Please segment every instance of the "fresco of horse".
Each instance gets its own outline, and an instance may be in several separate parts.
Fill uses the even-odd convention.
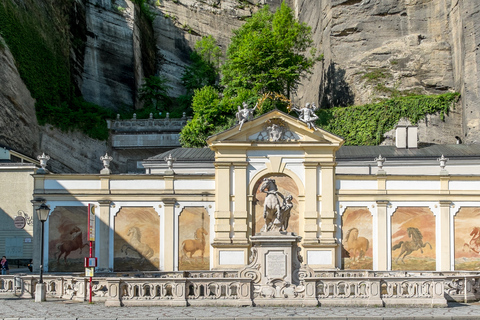
[[[210,270],[210,246],[209,235],[210,231],[209,227],[210,223],[210,218],[207,211],[204,207],[185,207],[180,214],[179,219],[178,250],[178,270]]]
[[[350,256],[353,260],[354,263],[358,256],[358,260],[365,260],[365,255],[369,247],[369,240],[364,237],[359,237],[359,230],[356,228],[351,228],[347,233],[345,237],[345,249],[349,252]]]
[[[399,206],[395,211],[391,217],[391,225],[390,266],[392,270],[418,270],[431,271],[436,270],[437,259],[436,252],[436,217],[430,208],[426,206],[421,207]]]
[[[133,251],[137,253],[140,259],[144,260],[152,258],[154,254],[153,250],[148,244],[142,243],[141,238],[141,232],[139,228],[134,226],[134,227],[129,228],[127,235],[129,238],[128,242],[123,245],[120,252],[124,252],[127,257],[128,255],[128,250]]]
[[[70,254],[72,252],[76,250],[81,250],[78,252],[82,253],[82,248],[88,246],[88,243],[83,243],[83,234],[81,229],[76,226],[74,226],[69,233],[70,239],[64,239],[59,241],[56,245],[57,250],[53,256],[57,259],[58,264],[62,255],[64,255],[64,263],[67,264],[67,258]]]
[[[373,269],[373,249],[372,214],[367,207],[346,207],[342,215],[342,228],[343,232],[342,239],[342,262],[344,269]]]
[[[158,271],[160,267],[160,242],[161,238],[160,229],[160,217],[153,207],[122,207],[116,215],[114,223],[115,232],[114,237],[114,271]]]
[[[402,249],[400,253],[395,260],[396,264],[401,257],[403,263],[406,256],[410,255],[412,253],[417,250],[420,250],[423,255],[423,250],[428,244],[430,247],[430,249],[433,249],[431,244],[428,242],[423,243],[423,236],[419,229],[414,227],[407,228],[407,235],[413,240],[407,241],[401,241],[392,247],[392,252],[398,249]]]
[[[84,257],[88,255],[88,250],[82,249],[88,246],[87,232],[88,208],[85,206],[56,206],[47,221],[49,226],[48,231],[48,271],[55,272],[81,272],[84,268]]]
[[[480,228],[478,227],[474,227],[471,232],[470,235],[471,238],[469,242],[464,244],[464,245],[463,249],[470,250],[478,254],[480,253]]]
[[[208,232],[203,228],[199,228],[195,231],[194,235],[194,239],[188,239],[183,241],[181,247],[182,253],[182,260],[186,258],[189,253],[189,258],[192,259],[193,253],[194,255],[197,251],[201,251],[201,256],[197,258],[205,259],[204,258],[205,248],[206,244],[205,235],[208,235]]]

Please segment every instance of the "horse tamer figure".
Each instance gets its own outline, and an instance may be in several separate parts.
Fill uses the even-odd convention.
[[[265,220],[265,224],[262,229],[262,232],[271,231],[286,231],[288,226],[288,222],[290,215],[290,210],[292,209],[293,205],[291,201],[293,197],[289,196],[286,198],[279,192],[274,179],[265,178],[260,188],[261,192],[267,193],[264,203],[264,211],[263,216]],[[278,196],[280,196],[284,201],[283,207],[280,203]]]

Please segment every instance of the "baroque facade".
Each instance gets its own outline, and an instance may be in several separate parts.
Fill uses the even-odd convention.
[[[95,205],[95,255],[98,259],[97,272],[207,270],[238,270],[249,264],[251,245],[250,237],[259,232],[263,224],[265,192],[259,187],[264,178],[275,179],[281,197],[293,196],[288,230],[302,237],[300,244],[303,262],[314,270],[344,269],[437,271],[478,270],[479,260],[480,170],[478,158],[480,149],[473,145],[432,146],[421,148],[411,148],[381,147],[345,147],[342,138],[317,128],[308,128],[301,120],[276,110],[244,123],[240,131],[237,126],[209,138],[208,148],[200,149],[181,148],[143,160],[144,174],[112,174],[108,169],[99,174],[34,174],[34,192],[35,206],[44,201],[52,210],[45,226],[44,261],[47,272],[83,271],[83,257],[87,256],[87,204]],[[39,250],[34,250],[34,258],[39,261]]]

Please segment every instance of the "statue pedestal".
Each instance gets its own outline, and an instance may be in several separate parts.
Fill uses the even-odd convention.
[[[258,306],[271,306],[280,304],[285,305],[309,305],[314,306],[318,304],[315,295],[315,286],[313,282],[307,284],[304,280],[305,277],[311,277],[313,273],[307,266],[302,264],[303,260],[300,254],[300,248],[298,244],[302,238],[291,233],[275,231],[258,233],[250,238],[252,245],[252,255],[250,259],[250,264],[239,272],[239,277],[252,277],[254,290],[253,295],[254,304]]]

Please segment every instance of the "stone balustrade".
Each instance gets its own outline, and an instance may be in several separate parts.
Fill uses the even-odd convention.
[[[290,295],[288,299],[276,298],[278,304],[299,305],[310,305],[331,306],[355,305],[360,306],[400,306],[404,305],[427,306],[446,306],[447,301],[468,302],[480,300],[480,274],[453,272],[447,272],[447,275],[425,275],[421,273],[402,272],[346,271],[322,271],[303,279],[305,290],[297,290],[298,294]],[[151,305],[180,306],[247,306],[254,305],[256,300],[268,298],[255,295],[254,281],[250,278],[241,277],[235,272],[213,271],[209,272],[172,272],[165,274],[151,273],[141,277],[95,277],[92,286],[93,300],[105,303],[110,306],[128,306]],[[87,277],[45,275],[44,280],[48,297],[64,299],[87,301],[89,285]],[[25,298],[33,298],[38,278],[34,276],[0,275],[0,294],[12,294]],[[319,276],[324,273],[330,276]]]
[[[111,130],[115,133],[135,133],[146,132],[150,133],[165,132],[180,132],[190,118],[185,117],[179,118],[171,118],[155,119],[151,118],[147,119],[139,119],[119,120],[121,119],[107,121],[108,127]]]

